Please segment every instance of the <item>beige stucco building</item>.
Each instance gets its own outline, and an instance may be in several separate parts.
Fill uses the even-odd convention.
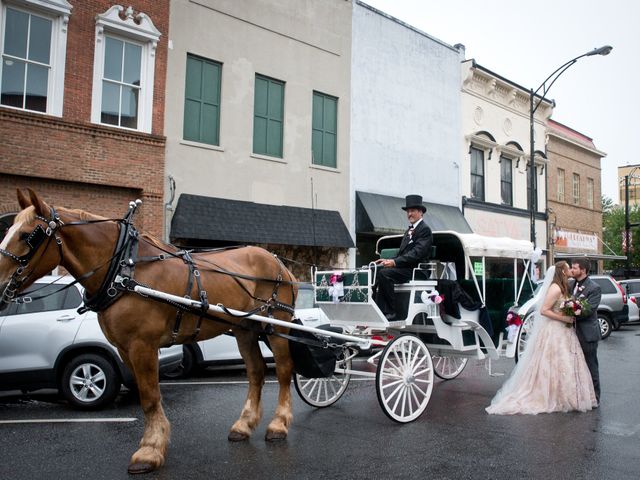
[[[640,205],[640,165],[636,164],[632,165],[618,166],[619,192],[619,204],[625,206],[627,191],[628,188],[629,202],[629,206],[631,207]]]
[[[167,211],[166,236],[179,243],[207,246],[247,243],[268,244],[270,249],[328,265],[344,264],[348,250],[353,245],[346,227],[349,217],[349,171],[351,30],[352,2],[343,0],[255,0],[251,1],[221,0],[171,0],[165,129],[167,137],[166,156],[167,189],[165,198]],[[209,207],[209,215],[196,219],[195,200],[201,213]],[[201,228],[193,229],[192,222],[202,222]],[[256,219],[256,208],[260,209],[262,217]],[[214,204],[207,204],[207,198],[216,199]],[[227,215],[219,216],[221,208]]]

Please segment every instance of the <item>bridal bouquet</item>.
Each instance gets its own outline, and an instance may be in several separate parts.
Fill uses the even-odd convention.
[[[583,295],[578,297],[572,297],[564,300],[561,304],[560,308],[562,314],[573,317],[580,316],[585,316],[590,314],[592,310],[591,306]]]

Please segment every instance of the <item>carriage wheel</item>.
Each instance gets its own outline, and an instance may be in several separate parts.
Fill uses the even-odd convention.
[[[384,349],[380,358],[376,375],[376,389],[379,402],[386,415],[393,420],[402,423],[413,421],[423,413],[429,401],[433,387],[433,366],[431,356],[426,346],[418,337],[411,335],[401,335],[390,342]]]
[[[331,376],[324,378],[308,378],[295,373],[294,384],[296,390],[303,401],[312,406],[319,408],[327,407],[339,400],[346,390],[350,380],[351,374],[345,372],[345,370],[350,370],[352,366],[352,356],[349,350],[343,351],[339,354],[336,365],[336,368]]]
[[[531,315],[527,316],[518,330],[517,341],[515,356],[515,362],[517,363],[521,357],[524,352],[527,342],[531,334],[533,325],[534,318],[534,314],[529,314]]]
[[[432,355],[432,361],[435,374],[441,379],[448,380],[456,378],[464,369],[468,363],[468,359],[454,356],[444,356]]]

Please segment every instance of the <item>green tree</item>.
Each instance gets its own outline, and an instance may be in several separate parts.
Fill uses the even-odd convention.
[[[603,254],[625,255],[623,244],[625,237],[625,209],[623,205],[615,205],[610,198],[603,196],[602,199],[603,223],[603,239],[604,243]],[[630,234],[631,239],[630,266],[635,267],[640,266],[640,229],[637,227],[631,227]],[[640,207],[634,205],[630,207],[629,216],[629,222],[632,224],[640,224]],[[622,260],[605,261],[605,269],[610,270],[621,267],[626,267],[626,261]]]

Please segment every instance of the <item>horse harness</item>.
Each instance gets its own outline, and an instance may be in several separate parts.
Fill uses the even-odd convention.
[[[66,226],[111,221],[119,222],[121,226],[118,239],[112,257],[107,261],[59,290],[63,290],[92,275],[107,263],[109,264],[106,276],[96,294],[90,297],[85,289],[83,297],[84,305],[77,310],[82,314],[88,310],[99,312],[111,307],[125,292],[139,293],[134,290],[136,285],[147,286],[133,279],[135,268],[138,263],[166,260],[171,257],[181,258],[188,268],[187,286],[184,297],[189,299],[195,282],[199,293],[200,307],[189,307],[167,300],[153,298],[153,300],[169,304],[177,309],[170,345],[174,344],[178,336],[184,312],[198,315],[198,320],[190,340],[194,341],[200,332],[202,321],[205,318],[233,326],[256,331],[262,335],[276,334],[270,324],[263,328],[243,323],[235,324],[209,313],[208,295],[202,286],[201,274],[194,261],[190,251],[166,252],[155,256],[139,257],[138,252],[140,237],[131,220],[139,204],[131,201],[129,210],[123,219],[111,219],[71,222],[64,224],[55,210],[51,207],[51,219],[35,216],[47,225],[46,229],[39,223],[24,240],[29,247],[29,251],[20,257],[1,248],[0,254],[12,259],[19,264],[3,293],[1,301],[8,303],[15,300],[16,293],[29,275],[20,278],[28,266],[30,261],[43,243],[47,240],[47,246],[54,237],[58,247],[61,263],[63,258],[62,241],[56,230]],[[282,284],[289,284],[293,290],[293,282],[284,280],[282,276],[283,262],[274,255],[281,267],[276,279],[260,278],[227,271],[218,267],[212,271],[231,276],[248,295],[262,304],[243,315],[232,314],[224,305],[218,305],[230,316],[243,318],[255,314],[265,312],[272,318],[274,310],[280,310],[294,315],[294,307],[278,301],[278,290]],[[255,281],[264,281],[273,283],[274,287],[270,298],[264,299],[253,296],[239,278]]]
[[[1,302],[10,303],[15,297],[16,293],[24,282],[28,279],[29,274],[20,278],[29,265],[29,263],[38,250],[41,245],[46,241],[48,246],[51,241],[55,238],[61,260],[61,262],[63,258],[62,242],[56,231],[64,225],[54,208],[51,206],[51,220],[38,215],[35,217],[47,225],[46,230],[42,225],[38,224],[31,233],[23,239],[29,248],[28,252],[22,256],[18,256],[6,250],[0,248],[0,254],[14,260],[18,265],[15,271],[10,278],[7,285],[2,293]]]

